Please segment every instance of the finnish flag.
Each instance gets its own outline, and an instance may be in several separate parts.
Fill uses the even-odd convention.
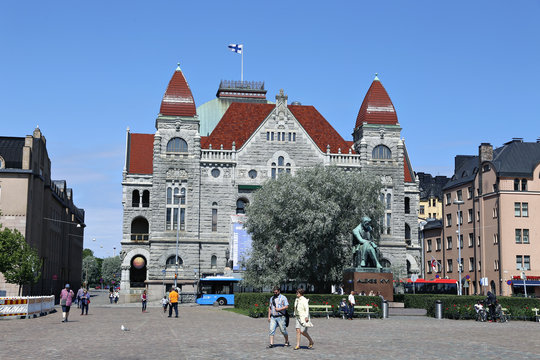
[[[242,54],[243,46],[243,44],[229,44],[228,48],[232,51],[236,53]]]

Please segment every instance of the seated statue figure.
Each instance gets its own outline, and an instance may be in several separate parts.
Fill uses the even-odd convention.
[[[379,263],[376,251],[377,245],[372,240],[372,231],[371,220],[368,216],[363,217],[361,222],[353,231],[353,250],[354,266],[366,267],[369,261],[378,269],[382,268],[381,264]],[[358,264],[358,260],[360,260],[360,264]]]

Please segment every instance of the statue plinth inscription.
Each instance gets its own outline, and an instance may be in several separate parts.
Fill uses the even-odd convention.
[[[376,295],[379,291],[386,301],[393,301],[393,273],[369,272],[351,272],[344,272],[344,292],[349,294],[352,289],[358,294],[362,293],[369,294],[371,290]]]

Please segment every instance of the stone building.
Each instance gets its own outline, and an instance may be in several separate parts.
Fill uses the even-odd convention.
[[[514,139],[495,149],[488,143],[480,144],[478,155],[459,155],[455,157],[455,173],[443,189],[443,212],[442,221],[436,226],[430,226],[424,237],[424,243],[427,278],[437,275],[458,280],[460,263],[462,270],[462,284],[467,284],[463,290],[464,294],[484,294],[489,290],[501,295],[524,294],[523,281],[519,278],[523,270],[527,276],[526,283],[528,294],[540,295],[540,272],[536,262],[540,257],[540,248],[537,243],[540,232],[538,221],[540,210],[540,140],[535,143],[525,142],[521,139]],[[438,262],[436,269],[431,269],[429,263],[433,258]]]
[[[25,137],[0,137],[0,222],[5,228],[16,229],[24,235],[28,243],[37,250],[42,262],[41,277],[36,285],[22,287],[23,295],[58,295],[66,283],[70,283],[75,290],[81,283],[82,255],[85,212],[73,203],[73,190],[68,188],[65,180],[51,180],[51,164],[46,147],[46,141],[39,128],[35,128],[33,134]],[[16,296],[18,292],[18,285],[8,284],[0,273],[0,291],[5,291],[7,296]]]
[[[323,164],[366,171],[381,177],[385,188],[380,198],[386,205],[384,228],[380,247],[384,264],[404,276],[409,272],[419,272],[420,246],[417,227],[419,191],[407,153],[394,107],[379,79],[375,78],[362,103],[353,129],[353,141],[345,141],[315,108],[297,103],[289,104],[283,89],[275,98],[275,104],[268,103],[263,83],[233,82],[219,85],[218,98],[197,108],[190,89],[179,66],[172,77],[163,98],[154,134],[140,134],[127,131],[125,167],[123,173],[123,185],[122,293],[138,301],[138,293],[147,286],[151,298],[159,298],[174,281],[177,230],[179,230],[179,263],[178,284],[182,287],[183,301],[193,301],[198,277],[224,273],[235,251],[231,246],[232,224],[238,216],[243,216],[245,206],[252,201],[254,191],[266,181],[288,173],[295,175],[297,169]],[[201,136],[201,129],[205,129],[206,136]]]

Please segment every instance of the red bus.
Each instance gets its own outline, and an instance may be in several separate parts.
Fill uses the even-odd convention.
[[[407,279],[407,280],[404,284],[405,293],[410,294],[416,293],[417,294],[446,294],[457,295],[457,288],[458,290],[457,280],[453,279],[436,279],[432,280],[418,279],[414,283],[411,279]],[[414,291],[412,290],[414,285]]]

